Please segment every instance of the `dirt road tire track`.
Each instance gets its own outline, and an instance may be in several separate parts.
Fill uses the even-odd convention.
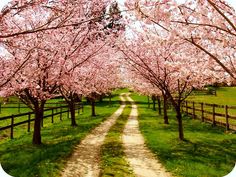
[[[135,176],[140,177],[171,177],[171,175],[169,174],[155,157],[153,153],[146,147],[144,139],[142,135],[139,130],[138,116],[137,105],[135,105],[132,99],[128,96],[127,99],[131,102],[132,106],[132,108],[127,124],[126,124],[122,138],[124,145],[125,150],[126,158],[134,172]]]
[[[121,94],[120,98],[123,103],[117,111],[105,121],[102,123],[97,127],[87,136],[82,140],[80,144],[76,146],[72,155],[69,159],[61,175],[63,177],[98,177],[100,173],[100,150],[108,131],[116,121],[117,119],[122,113],[126,105],[124,104],[125,99],[124,98]]]

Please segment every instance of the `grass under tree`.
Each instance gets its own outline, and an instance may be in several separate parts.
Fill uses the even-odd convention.
[[[109,100],[107,99],[100,103],[97,103],[96,109],[97,115],[96,117],[91,117],[91,109],[89,105],[85,105],[84,109],[84,113],[81,115],[76,114],[78,125],[77,127],[70,127],[71,122],[70,119],[63,117],[63,121],[59,121],[53,124],[49,122],[44,122],[44,128],[42,128],[42,137],[43,145],[37,146],[32,145],[32,132],[28,133],[15,132],[21,135],[12,140],[7,139],[0,141],[0,161],[3,168],[6,172],[13,176],[20,177],[32,177],[36,176],[43,177],[50,177],[59,176],[59,174],[65,164],[67,159],[73,151],[74,146],[80,142],[89,132],[112,114],[119,106],[119,98],[117,93],[112,99],[112,106],[109,105]]]
[[[213,127],[209,124],[200,122],[200,120],[194,120],[186,116],[183,117],[184,132],[186,141],[179,142],[178,137],[178,127],[174,112],[169,111],[170,125],[164,125],[162,116],[158,116],[158,113],[148,108],[146,97],[132,94],[132,97],[138,105],[140,128],[143,135],[148,146],[158,157],[167,170],[180,177],[221,177],[229,173],[233,169],[236,158],[236,133],[225,133],[225,129],[220,127]]]

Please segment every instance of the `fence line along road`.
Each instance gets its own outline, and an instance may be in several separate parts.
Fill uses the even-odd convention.
[[[19,114],[21,111],[21,109],[30,108],[22,102],[18,101],[20,102],[15,102],[1,103],[0,101],[0,115],[2,112],[2,110],[7,109],[17,109]],[[45,108],[59,107],[63,105],[64,106],[68,105],[67,104],[63,102],[59,102],[55,103],[47,103],[45,104]]]
[[[1,127],[0,125],[0,131],[10,129],[10,138],[13,139],[14,137],[14,127],[26,124],[28,124],[27,129],[28,132],[30,132],[31,126],[31,122],[35,120],[35,118],[32,118],[32,114],[34,117],[34,112],[28,112],[26,113],[25,113],[13,115],[8,116],[0,117],[0,123],[3,121],[10,120],[10,125],[5,126]],[[63,113],[67,113],[67,118],[69,118],[69,107],[67,106],[58,106],[60,107],[55,107],[49,108],[44,110],[44,116],[41,123],[41,126],[43,126],[43,120],[46,118],[51,118],[51,122],[54,123],[54,120],[55,116],[59,115],[60,120],[62,121],[62,115]],[[77,109],[79,114],[81,109],[83,113],[83,105],[79,104],[75,107],[77,112]],[[16,120],[22,118],[26,118],[25,120],[15,123]]]
[[[182,105],[182,111],[188,115],[190,115],[195,119],[197,118],[202,120],[202,122],[207,122],[212,123],[213,126],[217,125],[222,126],[223,126],[227,129],[225,130],[236,130],[236,106],[221,105],[215,104],[204,103],[200,102],[188,101],[184,101]]]

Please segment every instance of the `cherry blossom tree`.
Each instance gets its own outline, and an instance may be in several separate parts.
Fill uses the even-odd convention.
[[[108,92],[115,87],[115,83],[119,83],[115,74],[117,74],[117,63],[114,56],[113,44],[115,39],[118,35],[124,31],[123,25],[120,22],[121,18],[120,13],[118,9],[117,3],[112,3],[109,9],[109,18],[104,18],[107,9],[102,9],[99,14],[97,11],[94,15],[102,17],[97,19],[91,20],[88,24],[88,32],[83,38],[82,42],[87,44],[79,45],[80,49],[78,50],[81,52],[83,47],[83,54],[76,54],[76,58],[71,60],[70,57],[67,57],[67,61],[69,59],[71,63],[70,67],[67,67],[66,70],[62,76],[60,84],[60,90],[62,94],[65,98],[70,108],[71,114],[72,126],[76,126],[75,115],[75,100],[78,94],[81,95],[86,95],[89,99],[91,103],[92,107],[92,115],[95,116],[95,101],[98,96]],[[113,14],[110,9],[117,9]],[[81,60],[82,56],[87,56],[81,61]],[[110,25],[114,23],[115,21],[117,25]],[[111,81],[107,78],[115,79]],[[74,42],[73,45],[76,44],[79,42]],[[78,64],[78,55],[80,59]],[[75,41],[73,38],[71,41]],[[115,7],[112,6],[115,4]],[[108,74],[110,75],[108,78]]]
[[[209,57],[212,63],[217,63],[220,68],[216,66],[216,71],[223,69],[225,71],[234,79],[233,82],[235,82],[236,75],[235,64],[235,56],[236,50],[235,46],[236,32],[236,15],[235,10],[223,0],[186,0],[185,3],[178,4],[176,0],[164,0],[156,1],[150,0],[146,1],[126,1],[126,6],[130,9],[136,9],[135,12],[136,17],[146,23],[156,25],[161,29],[163,29],[171,34],[173,38],[179,38],[200,50],[204,52],[205,55]],[[219,74],[223,72],[220,71]]]
[[[142,79],[144,78],[136,72],[135,71],[131,66],[129,66],[123,69],[125,74],[125,75],[121,76],[123,77],[124,86],[142,95],[146,95],[148,98],[148,108],[150,108],[150,98],[152,98],[153,104],[153,110],[156,110],[156,99],[158,102],[158,111],[160,116],[161,114],[161,98],[162,94],[159,88],[158,88],[150,82],[146,82]],[[164,113],[164,123],[168,124],[168,118],[167,113],[166,100],[163,100],[163,102],[165,106],[163,107]],[[136,79],[131,79],[134,78]],[[130,77],[127,77],[128,76]]]
[[[97,42],[89,45],[89,47],[84,54],[84,56],[89,57],[82,60],[83,62],[76,66],[75,62],[68,67],[64,68],[64,74],[62,74],[59,83],[60,87],[60,91],[65,98],[70,108],[71,114],[72,126],[76,126],[75,115],[75,106],[77,95],[82,95],[90,98],[92,105],[92,115],[95,116],[95,99],[98,95],[109,92],[111,89],[115,88],[118,81],[116,77],[117,71],[117,66],[116,62],[111,60],[111,51],[112,49],[107,42],[102,43]],[[79,58],[81,59],[83,55]],[[91,53],[91,55],[88,54]]]
[[[56,52],[53,48],[46,45],[45,41],[48,41],[45,34],[44,36],[33,35],[34,40],[30,45],[30,42],[26,43],[30,46],[29,49],[27,45],[23,47],[21,43],[26,40],[18,41],[14,40],[14,47],[10,46],[5,46],[11,54],[13,58],[11,62],[14,62],[10,66],[10,68],[5,68],[5,70],[14,70],[13,65],[17,66],[17,63],[21,63],[22,60],[24,60],[25,53],[30,53],[30,57],[27,61],[27,64],[17,72],[14,76],[2,89],[1,95],[5,96],[16,95],[29,107],[33,110],[35,114],[35,118],[33,140],[33,144],[41,144],[40,125],[43,115],[45,101],[53,97],[53,94],[56,90],[56,84],[59,72],[60,72],[60,62],[55,60]],[[37,43],[34,45],[36,39]],[[16,44],[18,49],[16,51]]]
[[[81,85],[81,89],[80,91],[84,96],[88,98],[91,104],[91,110],[92,116],[96,116],[95,107],[95,102],[98,98],[100,95],[109,94],[116,88],[120,87],[121,83],[121,79],[119,73],[120,72],[118,60],[116,57],[114,49],[109,46],[107,46],[106,50],[108,51],[101,53],[99,54],[101,55],[96,55],[94,59],[89,63],[82,68],[81,67],[80,72],[81,78],[79,83],[78,81],[78,85]]]
[[[104,10],[110,2],[109,0],[98,1],[94,0],[88,2],[84,0],[80,0],[70,1],[69,0],[63,1],[55,0],[57,1],[43,0],[32,0],[28,1],[22,0],[14,0],[9,3],[3,9],[0,14],[0,22],[1,26],[0,31],[0,39],[3,39],[16,36],[38,32],[43,31],[52,31],[60,28],[65,29],[69,27],[74,27],[79,26],[85,23],[89,23],[92,21],[97,21],[105,15]],[[26,28],[17,28],[17,26],[20,22],[18,17],[21,17],[22,13],[29,13],[26,17],[30,19],[32,17],[32,13],[34,14],[38,14],[38,18],[40,15],[41,21],[33,26],[29,26]],[[14,26],[13,28],[9,28],[9,26]],[[10,21],[7,19],[15,19]],[[11,25],[8,23],[13,23]],[[80,15],[83,14],[83,16]]]
[[[41,30],[35,31],[35,27],[40,26],[46,27],[45,26],[44,22],[46,22],[51,18],[51,14],[38,6],[36,11],[29,9],[17,12],[17,17],[13,16],[7,23],[5,27],[10,32],[16,28],[23,31],[28,31],[27,34],[21,34],[13,31],[14,35],[6,37],[1,41],[4,47],[7,51],[8,61],[4,55],[1,65],[8,66],[3,69],[10,73],[10,77],[1,89],[1,95],[8,96],[13,94],[18,95],[20,99],[30,107],[35,113],[35,119],[33,141],[34,144],[41,144],[40,122],[41,122],[43,115],[44,105],[47,100],[53,97],[59,86],[63,75],[70,75],[74,69],[80,66],[94,56],[104,46],[104,42],[102,40],[102,44],[97,40],[95,44],[93,39],[98,39],[104,31],[102,31],[103,27],[99,22],[91,20],[76,26],[70,25],[66,26],[67,22],[69,24],[75,23],[79,19],[82,21],[97,15],[99,13],[103,13],[104,9],[104,6],[100,6],[100,3],[95,1],[84,5],[77,1],[73,2],[56,2],[55,6],[49,3],[50,7],[49,9],[59,6],[63,11],[63,15],[53,16],[53,22],[47,25],[47,30]],[[55,30],[49,30],[51,25],[55,24],[59,25],[60,23],[65,26],[62,28],[50,28]],[[29,30],[33,30],[32,34]],[[1,70],[1,74],[5,74]],[[20,67],[18,70],[16,66]]]
[[[179,134],[179,139],[184,140],[181,109],[181,103],[191,93],[193,88],[200,88],[207,84],[214,82],[212,75],[216,73],[209,69],[208,63],[206,63],[206,57],[202,51],[190,45],[186,44],[184,40],[177,38],[173,40],[172,36],[165,32],[156,30],[154,26],[143,26],[144,30],[135,33],[136,37],[131,40],[125,40],[119,47],[120,51],[124,54],[124,58],[128,63],[134,73],[130,80],[136,81],[136,75],[142,78],[143,82],[150,84],[160,90],[164,96],[168,97],[176,111],[176,117],[178,122]]]

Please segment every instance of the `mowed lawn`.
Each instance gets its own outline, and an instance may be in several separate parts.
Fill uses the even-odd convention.
[[[42,128],[42,137],[43,145],[37,146],[32,145],[32,131],[28,134],[24,126],[21,130],[16,129],[15,133],[17,138],[11,140],[8,138],[0,141],[0,161],[3,168],[6,172],[13,176],[18,177],[52,177],[59,176],[61,170],[66,162],[67,157],[69,157],[73,150],[74,146],[80,142],[94,127],[98,126],[101,122],[105,120],[119,107],[119,96],[117,92],[112,99],[112,104],[111,106],[108,97],[101,103],[97,103],[96,109],[97,117],[91,117],[91,109],[90,105],[84,105],[84,114],[76,114],[77,124],[78,122],[78,127],[70,127],[71,120],[67,118],[67,113],[63,117],[63,122],[57,119],[53,125],[50,121],[44,121],[44,128]]]
[[[204,103],[216,104],[225,106],[226,105],[230,107],[228,109],[228,115],[236,117],[236,87],[219,87],[217,88],[216,89],[216,96],[212,95],[204,95],[198,94],[194,95],[194,93],[190,95],[187,99],[187,101],[192,101],[196,102],[195,107],[196,108],[200,110],[201,110],[201,106],[200,104],[201,102]],[[225,108],[223,107],[216,107],[215,110],[216,114],[217,113],[225,114]],[[225,116],[217,116],[215,117],[216,121],[224,123],[226,122]],[[229,124],[235,128],[236,126],[236,120],[230,118],[229,120]],[[212,112],[213,107],[209,105],[204,105],[204,110]],[[212,119],[212,114],[210,115],[205,113],[206,114],[203,116],[209,117],[207,118]],[[201,111],[196,111],[196,113],[199,117],[200,119],[201,115]],[[192,104],[190,103],[189,102],[188,106],[192,107]],[[235,106],[233,108],[229,106],[233,106]]]
[[[200,120],[194,120],[186,116],[183,117],[184,132],[186,141],[180,142],[178,139],[178,129],[174,111],[169,111],[170,124],[168,125],[163,124],[163,120],[162,116],[158,116],[158,113],[148,108],[146,97],[133,94],[132,97],[138,104],[140,127],[142,134],[144,135],[147,146],[155,153],[167,170],[180,177],[221,177],[229,173],[233,168],[236,161],[236,133],[225,133],[225,129],[220,127],[213,127],[209,124],[200,122]],[[230,99],[229,95],[227,99]]]
[[[218,87],[216,90],[216,96],[214,95],[195,95],[193,94],[189,96],[187,100],[190,100],[198,102],[210,103],[212,104],[229,105],[236,106],[236,87]]]

